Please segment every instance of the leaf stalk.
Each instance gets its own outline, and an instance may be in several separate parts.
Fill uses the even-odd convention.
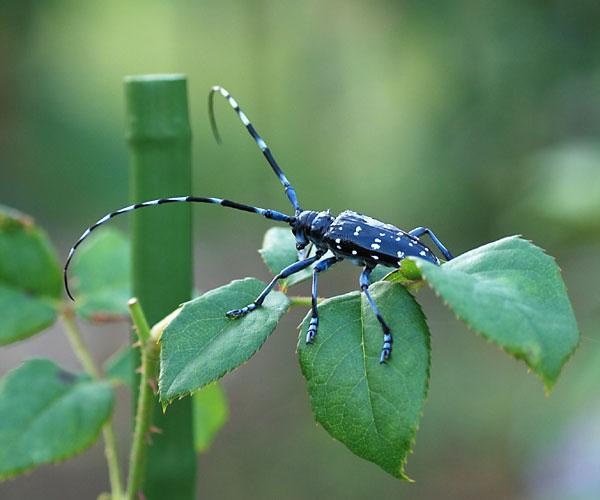
[[[74,312],[68,304],[62,311],[61,318],[64,325],[68,340],[75,355],[87,374],[95,380],[99,380],[102,378],[99,370],[95,363],[89,350],[84,342],[80,331],[76,323]],[[123,498],[123,489],[115,435],[112,420],[108,420],[103,427],[104,452],[108,468],[112,499],[119,500]]]

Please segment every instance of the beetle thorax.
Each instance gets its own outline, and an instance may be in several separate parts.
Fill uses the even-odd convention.
[[[297,239],[299,236],[303,236],[318,247],[323,247],[323,238],[334,220],[334,219],[329,210],[320,212],[312,211],[302,211],[297,217],[293,229]]]

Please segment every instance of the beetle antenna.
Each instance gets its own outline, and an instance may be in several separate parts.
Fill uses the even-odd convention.
[[[268,146],[250,122],[237,103],[227,90],[219,86],[213,86],[209,93],[208,100],[209,117],[213,133],[217,142],[221,144],[221,138],[216,123],[214,114],[213,99],[214,94],[218,93],[227,99],[230,105],[235,111],[242,122],[260,149],[284,188],[288,198],[295,210],[296,214],[301,213],[301,209],[294,189],[290,183],[274,158]]]
[[[70,250],[64,267],[63,276],[65,288],[67,294],[71,300],[75,300],[70,290],[68,282],[68,269],[78,247],[94,230],[116,216],[124,214],[142,208],[170,203],[200,203],[215,204],[234,209],[257,214],[272,220],[293,224],[296,218],[274,210],[261,208],[243,204],[224,199],[203,197],[187,196],[181,197],[175,197],[161,198],[143,202],[128,206],[107,214],[85,230]]]

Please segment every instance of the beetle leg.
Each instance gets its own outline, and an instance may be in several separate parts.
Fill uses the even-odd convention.
[[[232,319],[241,317],[261,306],[267,296],[272,290],[280,279],[286,278],[308,267],[321,258],[324,252],[320,251],[314,256],[301,261],[296,262],[282,270],[281,272],[277,274],[267,286],[255,300],[254,302],[240,309],[231,310],[226,313],[226,316]]]
[[[312,305],[312,313],[306,337],[306,343],[312,343],[313,340],[317,333],[319,321],[317,307],[317,283],[318,279],[317,277],[318,273],[325,271],[333,265],[343,259],[336,257],[331,257],[319,262],[314,268],[312,276],[312,291],[311,295]]]
[[[449,261],[453,259],[454,257],[429,228],[423,227],[418,227],[408,232],[410,235],[418,238],[424,234],[428,234],[437,247],[443,255],[446,260]]]
[[[360,276],[360,286],[361,290],[365,295],[373,311],[383,330],[384,340],[380,358],[380,363],[384,363],[390,357],[392,349],[393,338],[389,327],[381,315],[377,307],[368,290],[369,286],[369,277],[373,269],[373,268],[366,266]]]

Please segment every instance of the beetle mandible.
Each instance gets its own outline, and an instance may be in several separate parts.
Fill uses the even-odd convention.
[[[269,209],[265,209],[219,198],[188,196],[167,197],[134,204],[109,213],[87,228],[70,250],[64,268],[64,281],[67,294],[74,300],[68,285],[68,268],[77,248],[89,235],[92,231],[114,217],[140,208],[176,202],[217,204],[225,207],[257,214],[269,219],[289,224],[296,240],[299,260],[279,272],[252,303],[240,309],[231,310],[225,313],[231,319],[239,318],[260,307],[279,281],[315,264],[312,274],[311,307],[311,317],[306,337],[306,343],[312,343],[317,335],[319,320],[317,305],[317,290],[318,274],[345,259],[363,268],[359,280],[360,287],[383,330],[383,344],[379,362],[384,363],[391,356],[393,339],[391,332],[369,292],[369,276],[377,265],[398,268],[404,258],[412,256],[440,265],[440,260],[420,238],[427,233],[446,260],[450,260],[454,257],[428,227],[419,227],[407,232],[362,214],[347,210],[335,216],[328,211],[303,210],[300,206],[294,189],[276,161],[270,149],[243,112],[234,98],[223,87],[215,86],[210,90],[208,102],[210,123],[217,142],[220,138],[214,117],[213,98],[215,92],[226,98],[260,149],[281,183],[294,210],[293,216]],[[305,250],[311,246],[315,247],[314,256]],[[332,253],[332,257],[324,257],[328,251]]]

